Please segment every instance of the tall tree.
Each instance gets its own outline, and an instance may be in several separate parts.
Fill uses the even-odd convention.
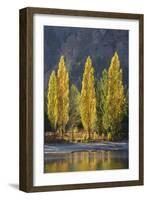
[[[48,88],[47,101],[47,112],[48,118],[50,122],[52,129],[56,130],[57,121],[58,117],[58,103],[57,88],[57,79],[55,73],[55,71],[52,71],[48,84]]]
[[[107,104],[108,88],[108,73],[106,69],[104,69],[102,73],[102,77],[100,81],[101,85],[101,103],[102,117],[102,121],[104,133],[105,131],[106,133],[109,127],[110,122],[109,121],[108,105]]]
[[[96,126],[99,134],[105,133],[109,125],[108,116],[107,105],[106,101],[108,92],[108,74],[106,69],[104,69],[102,73],[102,77],[100,79],[97,83],[96,90],[97,106],[97,121]]]
[[[125,101],[124,88],[122,78],[122,70],[120,65],[120,61],[117,53],[116,51],[114,55],[112,58],[110,66],[108,70],[108,90],[107,101],[107,105],[108,115],[109,127],[112,133],[113,137],[115,136],[118,137],[120,133],[121,123],[123,115]]]
[[[73,84],[72,85],[70,89],[69,98],[70,102],[69,109],[69,119],[68,123],[70,128],[72,129],[76,127],[80,124],[81,119],[80,118],[80,106],[79,108],[80,102],[80,93],[77,87]]]
[[[85,63],[85,67],[83,75],[82,86],[81,92],[80,107],[81,120],[84,128],[89,134],[89,140],[91,136],[91,132],[95,125],[96,119],[96,96],[94,84],[94,69],[92,65],[92,61],[89,55]]]
[[[129,92],[127,88],[125,98],[124,108],[123,117],[122,121],[121,126],[122,137],[127,138],[128,136],[128,122],[129,108]]]
[[[101,83],[99,79],[96,83],[96,87],[95,85],[96,89],[96,110],[97,116],[96,125],[95,123],[96,132],[101,135],[103,132],[102,117],[101,101]]]
[[[61,56],[58,67],[57,77],[58,87],[58,123],[59,129],[63,137],[63,132],[65,132],[65,127],[69,119],[69,79],[68,72],[67,72],[64,60],[64,56]]]

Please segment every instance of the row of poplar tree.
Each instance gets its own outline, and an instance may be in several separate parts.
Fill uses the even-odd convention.
[[[120,65],[120,59],[116,51],[112,58],[108,70],[104,69],[101,76],[100,80],[96,81],[94,75],[94,68],[90,56],[87,57],[84,70],[81,91],[80,93],[78,89],[73,83],[69,90],[69,76],[64,60],[64,56],[61,56],[58,66],[57,73],[53,70],[50,76],[48,84],[47,103],[47,113],[48,119],[52,129],[55,133],[58,129],[58,131],[63,134],[67,131],[67,129],[72,131],[76,129],[78,131],[77,127],[82,126],[85,131],[89,134],[89,138],[92,133],[96,132],[99,134],[111,134],[111,136],[116,138],[120,136],[121,128],[121,124],[124,117],[127,113],[128,107],[128,100],[125,94],[122,77],[122,69]]]

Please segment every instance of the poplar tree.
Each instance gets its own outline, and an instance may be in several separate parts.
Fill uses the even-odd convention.
[[[59,129],[63,137],[63,132],[65,132],[65,127],[69,119],[69,78],[67,70],[65,64],[64,60],[64,56],[61,56],[58,67],[57,77],[58,87],[58,123]]]
[[[81,92],[80,107],[81,120],[84,128],[88,133],[89,135],[89,140],[90,138],[92,129],[94,128],[97,117],[96,116],[96,96],[94,84],[94,69],[92,65],[92,61],[90,57],[89,55],[85,63],[85,67],[83,75],[82,86]]]
[[[96,132],[100,135],[101,135],[103,131],[102,128],[103,130],[102,121],[102,116],[101,101],[101,83],[99,79],[96,84],[96,111],[97,115],[96,128]]]
[[[108,93],[106,102],[107,106],[108,114],[108,119],[110,131],[111,131],[114,138],[114,136],[118,137],[120,135],[119,131],[121,127],[121,123],[123,115],[124,108],[125,102],[124,88],[123,84],[122,75],[122,70],[120,64],[119,56],[118,55],[116,51],[114,55],[112,58],[110,66],[108,70]]]
[[[108,116],[107,105],[106,101],[108,92],[108,74],[106,69],[104,69],[102,73],[102,77],[100,79],[97,83],[96,90],[97,106],[97,118],[96,127],[99,134],[106,133],[107,130],[109,126]]]
[[[107,131],[109,127],[109,122],[110,124],[109,119],[108,107],[107,103],[108,87],[108,73],[106,69],[104,69],[102,73],[102,77],[100,81],[101,85],[101,103],[102,117],[103,131],[105,132]]]
[[[81,121],[80,116],[80,110],[79,106],[80,102],[80,93],[77,87],[73,84],[72,85],[70,89],[70,93],[69,97],[70,101],[69,112],[69,119],[68,123],[71,128],[71,129],[75,128],[79,125]]]
[[[58,103],[57,88],[57,79],[55,73],[55,71],[52,71],[48,84],[48,88],[47,101],[47,112],[48,118],[50,122],[52,129],[56,130],[57,121],[58,117]]]

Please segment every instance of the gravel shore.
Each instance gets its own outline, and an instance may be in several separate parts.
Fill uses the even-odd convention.
[[[79,143],[61,144],[57,143],[45,144],[44,147],[44,152],[45,154],[56,153],[68,153],[82,151],[94,151],[103,150],[107,151],[112,150],[110,151],[123,150],[128,150],[128,142],[126,141],[124,142],[109,142],[91,143]]]

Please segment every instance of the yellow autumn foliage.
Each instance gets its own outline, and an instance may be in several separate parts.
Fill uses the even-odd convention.
[[[66,68],[64,60],[64,56],[61,56],[58,67],[57,77],[58,87],[58,123],[59,129],[63,132],[65,131],[65,127],[69,119],[69,76],[67,71]]]
[[[53,129],[57,129],[56,128],[58,117],[58,103],[57,88],[57,80],[56,76],[55,71],[52,71],[48,84],[48,88],[47,101],[47,114],[50,122]]]
[[[92,65],[92,61],[90,57],[91,56],[88,56],[85,64],[85,68],[83,76],[82,87],[81,91],[80,108],[81,119],[84,129],[89,132],[89,136],[90,138],[90,133],[92,130],[95,124],[96,120],[96,96],[94,84],[94,69]]]
[[[112,58],[110,66],[108,70],[108,88],[107,103],[108,115],[110,126],[110,128],[113,134],[115,133],[116,134],[120,128],[120,124],[122,119],[122,117],[125,101],[124,89],[122,77],[122,70],[120,65],[120,61],[117,53],[116,51],[114,55]]]

